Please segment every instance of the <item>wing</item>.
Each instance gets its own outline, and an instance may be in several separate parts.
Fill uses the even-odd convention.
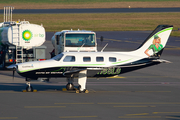
[[[81,68],[83,69],[78,69],[64,72],[63,75],[69,77],[73,77],[75,75],[80,74],[78,73],[84,70],[87,70],[87,68]]]

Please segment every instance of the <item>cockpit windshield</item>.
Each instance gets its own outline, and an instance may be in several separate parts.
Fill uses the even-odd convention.
[[[52,58],[53,59],[57,61],[60,61],[61,59],[64,55],[65,54],[58,54],[58,55]]]
[[[95,35],[93,34],[66,34],[65,39],[66,39],[65,46],[68,47],[80,47],[84,44],[83,48],[84,47],[95,47]]]

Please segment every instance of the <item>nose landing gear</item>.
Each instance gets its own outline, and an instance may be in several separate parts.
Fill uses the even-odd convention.
[[[33,92],[33,88],[30,84],[30,82],[25,83],[27,84],[26,91],[29,92]]]
[[[30,83],[30,81],[33,79],[27,78],[26,79],[27,82],[26,85],[27,83],[26,90],[23,90],[23,92],[37,92],[37,90],[33,89],[33,88]]]

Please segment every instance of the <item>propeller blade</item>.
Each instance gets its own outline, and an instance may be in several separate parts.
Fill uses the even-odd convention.
[[[13,68],[13,79],[14,81],[14,77],[16,68]]]

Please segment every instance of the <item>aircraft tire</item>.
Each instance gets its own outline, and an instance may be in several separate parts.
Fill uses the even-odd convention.
[[[66,86],[66,89],[69,90],[74,90],[74,85],[72,83],[68,83]]]
[[[32,86],[28,86],[27,84],[26,91],[29,92],[33,92],[33,87]]]
[[[81,85],[80,86],[79,84],[78,89],[80,92]]]

